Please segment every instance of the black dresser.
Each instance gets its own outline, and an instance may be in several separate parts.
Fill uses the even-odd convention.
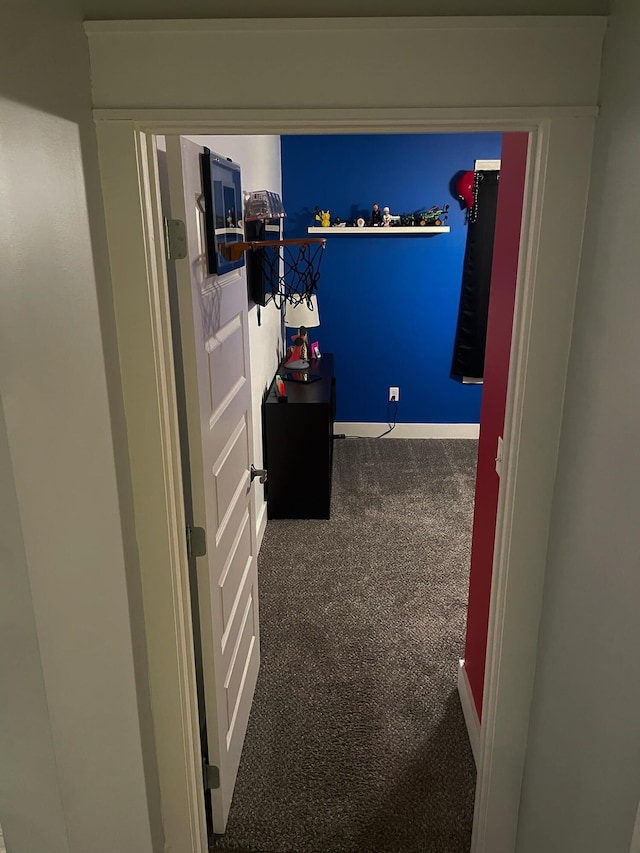
[[[320,380],[307,383],[285,380],[286,402],[279,401],[273,381],[265,399],[263,410],[264,419],[265,463],[268,473],[266,490],[268,517],[272,519],[330,518],[333,447],[333,425],[335,417],[335,381],[333,373],[333,354],[323,354],[321,358],[313,362],[306,373],[318,375]],[[283,378],[290,371],[283,365],[278,372]]]

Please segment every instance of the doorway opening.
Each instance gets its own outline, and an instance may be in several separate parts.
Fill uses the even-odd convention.
[[[231,113],[139,112],[104,112],[96,118],[127,426],[143,594],[158,771],[166,837],[180,849],[207,850],[204,813],[186,555],[184,549],[184,518],[166,289],[162,224],[157,213],[154,135],[179,133],[256,134],[292,132],[448,132],[490,130],[527,133],[530,140],[505,423],[502,475],[498,509],[472,845],[473,852],[513,848],[528,727],[529,702],[533,685],[548,529],[562,408],[562,397],[580,252],[595,109],[519,108],[506,111],[499,109],[434,111],[381,109],[370,111],[343,109],[338,117],[323,110],[291,110],[276,114],[244,107]]]
[[[396,426],[406,437],[403,443],[424,442],[424,430],[434,432],[442,437],[436,441],[441,460],[450,465],[449,486],[456,478],[459,486],[464,479],[466,492],[473,494],[475,448],[474,439],[461,436],[476,436],[480,418],[480,399],[481,385],[464,383],[451,377],[451,362],[455,327],[459,312],[460,291],[465,247],[465,211],[452,207],[456,200],[450,197],[453,175],[478,160],[499,158],[501,141],[500,134],[452,134],[441,138],[436,135],[421,136],[422,144],[438,142],[459,164],[458,170],[423,153],[433,170],[440,173],[440,195],[444,194],[444,185],[449,196],[443,201],[432,199],[438,204],[451,206],[451,218],[456,220],[452,230],[457,239],[450,241],[437,253],[424,245],[446,241],[444,233],[431,240],[412,236],[400,247],[401,235],[378,237],[377,243],[386,245],[376,246],[375,232],[366,235],[368,245],[364,246],[362,240],[351,240],[361,244],[351,248],[351,253],[342,251],[332,266],[333,243],[329,246],[319,290],[319,300],[322,319],[318,334],[326,339],[321,349],[336,353],[343,362],[342,376],[338,373],[338,401],[343,393],[346,404],[342,419],[339,402],[336,433],[344,430],[351,440],[359,433],[376,435],[381,425],[371,419],[366,410],[367,397],[373,396],[368,385],[385,388],[394,370],[395,386],[405,390],[401,401],[412,414],[396,419]],[[280,145],[280,139],[273,137],[193,137],[193,141],[207,146],[241,165],[245,190],[263,189],[280,190],[288,209],[287,184],[309,199],[311,192],[292,168],[287,179],[286,157],[282,157],[280,175],[274,165],[278,159],[273,157],[274,139]],[[249,313],[249,336],[252,353],[252,373],[253,399],[261,402],[277,368],[282,349],[282,316],[274,304],[263,308],[258,322],[258,307]],[[309,200],[302,206],[294,200],[290,234],[300,236],[295,229],[305,229],[313,223]],[[464,645],[463,629],[456,641],[454,628],[449,626],[452,633],[449,666],[450,685],[455,692],[455,659],[461,656]],[[256,515],[259,519],[257,534],[262,537],[265,522],[264,505],[260,495],[256,494]],[[356,141],[362,154],[366,149],[366,137],[338,137],[341,145]],[[309,542],[295,533],[290,546],[293,551],[297,546],[309,554]],[[255,429],[254,454],[258,465],[262,460],[260,430]],[[455,709],[447,708],[444,702],[434,713],[461,715],[454,695]],[[317,159],[306,154],[301,158],[304,163],[314,163],[315,171],[322,173]],[[392,752],[382,740],[379,744],[369,743],[370,750]],[[428,420],[419,412],[419,403],[424,401],[432,415]],[[292,148],[299,148],[307,137],[289,137]],[[470,534],[473,503],[466,507],[466,523]],[[383,140],[388,145],[397,139],[404,144],[411,138],[389,136]],[[511,316],[508,312],[502,316],[510,340]],[[517,244],[512,276],[512,297],[515,293]],[[275,736],[269,748],[273,752],[284,747]],[[406,459],[390,462],[392,471],[406,465]],[[425,467],[425,461],[414,455],[413,468]],[[254,421],[258,424],[261,419],[260,405],[254,407]],[[462,512],[459,519],[447,518],[448,523],[465,525]],[[472,805],[472,785],[467,784],[467,805]],[[436,476],[439,462],[432,459],[431,477]],[[332,138],[314,137],[324,148]],[[523,192],[526,149],[522,163],[521,188]],[[347,241],[343,235],[337,240],[341,250],[345,248]],[[415,183],[415,176],[404,157],[402,161]],[[457,597],[448,588],[444,593],[444,600]],[[360,493],[359,498],[364,507],[370,495]],[[453,510],[455,502],[445,500],[441,505]],[[359,653],[366,658],[368,652],[366,646],[359,646]],[[384,782],[384,775],[378,775],[374,789]],[[467,829],[470,836],[470,816],[472,810],[467,809]],[[393,316],[392,306],[400,306],[400,316]],[[382,281],[378,282],[371,268],[382,274]],[[422,193],[433,191],[426,180]],[[346,441],[343,450],[347,455],[352,452]],[[354,478],[345,473],[343,485]],[[416,795],[418,787],[410,782],[409,787]],[[455,838],[451,849],[459,849],[459,842]],[[406,601],[408,618],[414,617],[409,607]],[[448,370],[443,370],[444,360],[449,361]],[[378,459],[379,469],[385,468],[383,461]],[[408,201],[418,209],[420,202]],[[450,531],[445,537],[452,544]],[[391,445],[386,441],[383,446],[390,450]],[[318,636],[319,648],[322,648],[322,638]],[[248,171],[250,175],[248,186],[245,177]],[[362,564],[354,561],[356,567],[361,570]],[[255,815],[256,809],[250,807],[249,812]],[[363,364],[368,366],[365,372],[360,369]],[[377,406],[377,412],[388,408]],[[277,713],[272,715],[274,723],[278,717]],[[448,347],[448,351],[443,360],[443,351]],[[461,562],[469,561],[463,554]],[[353,156],[344,159],[352,163]],[[365,445],[373,442],[364,438]],[[361,409],[357,408],[359,394]],[[470,452],[469,444],[473,444],[474,450]],[[366,258],[372,267],[367,269]],[[331,849],[323,842],[323,849]],[[450,388],[449,396],[443,389]],[[381,550],[374,545],[373,552]],[[365,582],[371,578],[365,573]],[[326,678],[320,682],[326,687]],[[251,775],[256,776],[256,766]],[[467,783],[473,778],[468,774]],[[254,376],[254,360],[257,368]],[[506,368],[504,374],[506,392]],[[355,531],[352,538],[358,540]],[[391,658],[388,666],[394,666]],[[437,841],[442,848],[442,839]],[[373,194],[365,188],[363,192]],[[317,561],[319,569],[322,560]],[[264,796],[257,799],[264,802]]]

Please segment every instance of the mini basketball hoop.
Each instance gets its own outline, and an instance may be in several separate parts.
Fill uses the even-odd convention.
[[[315,293],[320,275],[320,267],[326,242],[326,238],[316,237],[231,243],[223,246],[222,251],[226,258],[231,261],[238,260],[245,251],[253,252],[253,260],[261,266],[265,287],[271,294],[276,307],[280,308],[285,304],[294,305],[311,301],[311,296]]]
[[[230,262],[238,261],[244,252],[250,252],[247,264],[248,278],[259,281],[259,299],[265,299],[268,292],[279,310],[285,303],[292,307],[306,301],[309,305],[320,277],[320,267],[326,241],[323,237],[270,240],[262,239],[267,230],[273,230],[275,222],[277,233],[281,234],[280,222],[286,215],[280,196],[276,193],[266,190],[258,190],[245,194],[244,201],[245,242],[227,243],[221,247],[222,254]]]

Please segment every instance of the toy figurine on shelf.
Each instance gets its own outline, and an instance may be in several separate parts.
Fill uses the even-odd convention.
[[[390,214],[390,209],[387,205],[383,209],[382,223],[384,227],[390,227],[399,223],[401,218],[400,216]]]
[[[379,203],[374,203],[372,210],[370,222],[371,226],[378,226],[382,224],[382,213],[378,204]]]
[[[321,210],[317,205],[314,210],[315,218],[320,223],[321,227],[329,227],[331,223],[331,218],[329,210]]]
[[[446,204],[442,207],[435,205],[427,209],[418,210],[413,213],[403,213],[398,217],[399,223],[403,226],[434,226],[439,227],[445,225],[448,219],[449,204]]]
[[[447,203],[441,208],[435,205],[428,209],[420,212],[415,215],[418,217],[420,225],[436,226],[438,227],[444,225],[448,218],[449,205]]]

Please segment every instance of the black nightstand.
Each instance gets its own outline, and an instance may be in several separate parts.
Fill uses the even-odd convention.
[[[287,402],[279,402],[273,381],[264,403],[265,466],[268,472],[266,491],[268,517],[272,519],[330,518],[333,447],[333,425],[335,417],[335,380],[333,374],[333,354],[323,354],[321,358],[312,362],[308,372],[320,376],[320,380],[309,383],[285,381]],[[282,365],[278,373],[283,376],[289,371]]]

